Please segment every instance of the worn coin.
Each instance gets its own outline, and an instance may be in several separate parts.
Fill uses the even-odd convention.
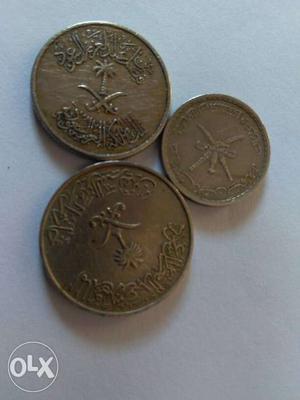
[[[150,169],[123,162],[112,161],[92,165],[71,178],[55,193],[44,214],[40,232],[40,247],[47,273],[60,291],[69,299],[80,306],[99,313],[115,315],[135,312],[143,309],[157,302],[169,291],[182,275],[191,252],[192,242],[192,233],[189,215],[183,199],[177,190],[170,182]]]
[[[32,93],[34,110],[48,132],[70,148],[87,156],[101,160],[126,158],[142,150],[155,140],[163,128],[167,119],[170,101],[170,87],[167,72],[163,62],[151,45],[136,33],[126,28],[106,22],[88,22],[72,26],[61,32],[48,41],[40,52],[34,64],[32,76]]]
[[[229,204],[240,198],[257,186],[267,171],[270,155],[270,146],[266,130],[256,113],[248,106],[242,102],[229,96],[217,94],[194,97],[177,110],[168,123],[163,136],[162,153],[164,166],[170,178],[183,194],[195,202],[206,205],[217,206]]]

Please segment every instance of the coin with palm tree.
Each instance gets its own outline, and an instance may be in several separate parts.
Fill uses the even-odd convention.
[[[142,150],[153,142],[161,132],[167,120],[170,101],[170,87],[166,69],[161,59],[151,45],[140,36],[131,30],[111,23],[91,22],[75,25],[57,34],[42,48],[33,67],[32,80],[32,91],[34,110],[45,128],[62,143],[84,155],[101,160],[126,158]]]

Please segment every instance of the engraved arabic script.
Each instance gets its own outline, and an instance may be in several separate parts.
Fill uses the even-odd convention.
[[[151,58],[142,47],[135,43],[127,35],[109,29],[101,28],[89,28],[82,31],[74,31],[64,40],[60,39],[55,44],[55,48],[54,55],[58,64],[64,68],[67,72],[72,72],[80,65],[89,60],[98,59],[110,59],[125,67],[130,75],[133,81],[139,84],[143,83],[146,77],[152,74],[153,67]]]
[[[146,132],[144,128],[140,122],[132,116],[128,115],[124,117],[116,117],[109,120],[101,119],[97,119],[88,114],[83,109],[73,104],[69,107],[62,107],[55,115],[57,127],[76,142],[83,144],[93,143],[98,147],[110,150],[128,145],[132,145],[140,141],[145,136]]]
[[[72,284],[67,286],[67,291],[79,301],[102,310],[111,311],[120,311],[137,307],[141,307],[169,289],[177,278],[181,273],[185,263],[186,253],[188,246],[186,235],[187,234],[185,225],[170,223],[162,229],[163,239],[157,265],[153,267],[143,276],[127,283],[122,282],[116,283],[109,281],[98,279],[91,276],[85,271],[80,272]]]
[[[116,168],[115,170],[103,172],[95,172],[82,179],[77,181],[60,195],[52,207],[48,217],[46,229],[47,235],[50,245],[61,245],[70,243],[71,240],[75,233],[75,228],[78,220],[96,198],[101,199],[115,193],[119,193],[123,196],[134,196],[140,199],[146,199],[152,195],[157,184],[154,180],[142,173],[136,173],[129,169],[120,169]]]
[[[96,230],[96,229],[105,230],[104,240],[97,246],[101,248],[109,242],[111,238],[115,237],[119,243],[120,247],[116,249],[114,256],[114,260],[123,270],[129,267],[136,269],[143,261],[143,251],[141,246],[139,243],[132,241],[127,241],[124,236],[124,231],[129,230],[133,230],[137,228],[142,224],[138,223],[130,223],[122,221],[121,220],[122,213],[126,210],[126,205],[122,202],[118,202],[112,206],[109,206],[98,214],[92,217],[89,222],[91,229]]]

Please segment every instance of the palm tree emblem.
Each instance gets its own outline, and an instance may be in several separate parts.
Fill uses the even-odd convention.
[[[87,91],[93,96],[94,100],[90,103],[86,103],[86,108],[90,111],[99,111],[103,109],[104,111],[113,114],[117,114],[118,108],[113,105],[112,101],[120,96],[127,96],[124,92],[119,91],[114,93],[109,94],[107,87],[107,82],[108,78],[113,78],[115,75],[114,64],[105,59],[104,61],[96,60],[96,64],[93,68],[97,78],[99,76],[101,80],[100,85],[99,91],[96,91],[88,86],[84,84],[80,84],[78,87]]]
[[[99,94],[100,93],[105,94],[107,94],[106,84],[107,82],[107,78],[111,78],[115,76],[114,65],[112,62],[107,62],[109,61],[105,59],[104,61],[96,60],[97,65],[93,67],[93,71],[94,70],[97,78],[98,76],[102,77]]]
[[[122,212],[126,210],[126,207],[124,203],[118,202],[111,207],[107,207],[105,211],[101,211],[99,215],[95,215],[90,219],[89,224],[92,229],[100,228],[105,230],[104,240],[100,243],[99,248],[103,247],[107,244],[111,237],[115,237],[119,243],[120,247],[115,251],[114,258],[115,262],[121,266],[124,269],[128,267],[132,267],[136,269],[143,261],[143,251],[140,245],[136,242],[131,241],[129,242],[125,240],[123,230],[131,230],[140,226],[140,223],[131,224],[120,221]]]
[[[235,135],[223,140],[215,140],[211,133],[202,125],[199,122],[197,125],[200,130],[204,133],[209,142],[203,145],[200,140],[197,141],[195,147],[203,153],[201,157],[194,163],[189,167],[190,172],[194,170],[199,166],[203,164],[209,160],[210,164],[208,171],[210,174],[214,174],[216,171],[216,166],[219,161],[222,167],[226,174],[227,178],[231,181],[233,181],[233,179],[226,160],[227,158],[232,159],[237,157],[237,152],[230,149],[230,145],[244,138],[244,135]]]

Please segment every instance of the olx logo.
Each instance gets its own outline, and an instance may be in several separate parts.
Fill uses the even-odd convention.
[[[46,389],[51,385],[52,385],[56,378],[58,373],[58,360],[53,350],[48,346],[39,342],[28,342],[18,346],[11,354],[8,361],[8,373],[13,383],[20,389],[27,392],[40,392]]]

